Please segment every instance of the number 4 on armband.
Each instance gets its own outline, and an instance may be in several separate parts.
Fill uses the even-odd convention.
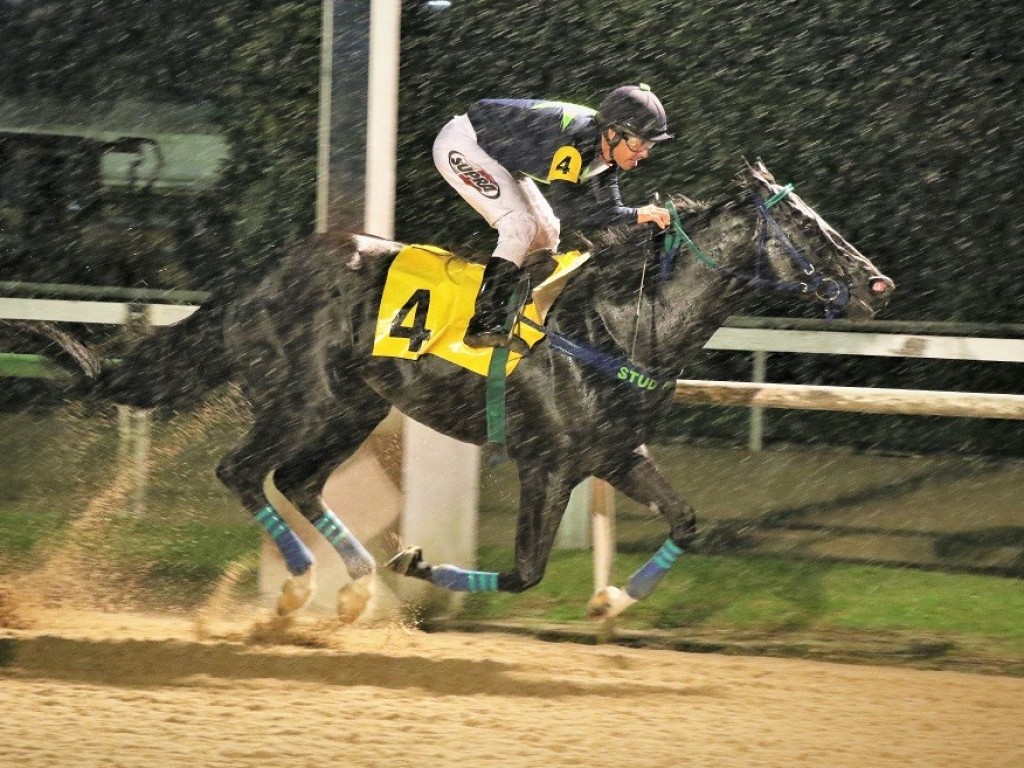
[[[418,353],[423,345],[431,336],[431,331],[427,328],[426,323],[430,302],[430,290],[417,288],[395,315],[390,328],[390,337],[409,339],[409,352]]]

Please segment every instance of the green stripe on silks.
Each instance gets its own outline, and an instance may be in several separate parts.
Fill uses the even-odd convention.
[[[493,350],[489,366],[486,387],[486,418],[488,442],[503,445],[506,440],[506,366],[510,350],[506,347],[498,347]]]

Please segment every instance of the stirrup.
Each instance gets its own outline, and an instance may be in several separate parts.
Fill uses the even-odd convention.
[[[506,334],[502,332],[471,334],[467,333],[462,341],[468,346],[475,349],[506,348],[511,352],[525,356],[531,351],[529,345],[520,337],[513,333]]]
[[[473,317],[463,338],[463,342],[468,346],[475,348],[483,348],[504,347],[508,342],[509,332],[505,331],[500,323],[491,325],[481,322],[479,328],[472,328],[477,316]]]

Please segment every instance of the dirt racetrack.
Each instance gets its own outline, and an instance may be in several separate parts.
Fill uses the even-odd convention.
[[[0,629],[0,767],[265,768],[307,766],[498,766],[502,768],[562,766],[852,767],[1007,768],[1024,765],[1024,679],[780,659],[707,655],[604,645],[586,646],[494,634],[425,633],[408,627],[340,628],[310,618],[286,627],[220,622],[201,631],[185,618],[58,610],[37,612],[23,629]]]

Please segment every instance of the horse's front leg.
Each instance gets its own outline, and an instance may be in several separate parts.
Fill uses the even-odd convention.
[[[588,605],[588,613],[592,618],[605,619],[614,618],[635,602],[650,595],[671,567],[692,541],[696,532],[696,520],[693,508],[679,496],[648,454],[645,446],[641,446],[619,467],[601,477],[622,493],[664,515],[670,526],[669,536],[652,558],[633,574],[624,589],[608,586],[598,590]]]
[[[566,467],[553,467],[539,462],[534,466],[527,466],[520,461],[520,506],[515,543],[515,565],[512,570],[500,572],[469,570],[452,564],[430,565],[423,560],[422,548],[414,546],[406,547],[385,564],[389,569],[403,575],[421,579],[452,591],[473,592],[496,591],[518,593],[535,586],[543,578],[561,519],[567,506],[575,475]]]

